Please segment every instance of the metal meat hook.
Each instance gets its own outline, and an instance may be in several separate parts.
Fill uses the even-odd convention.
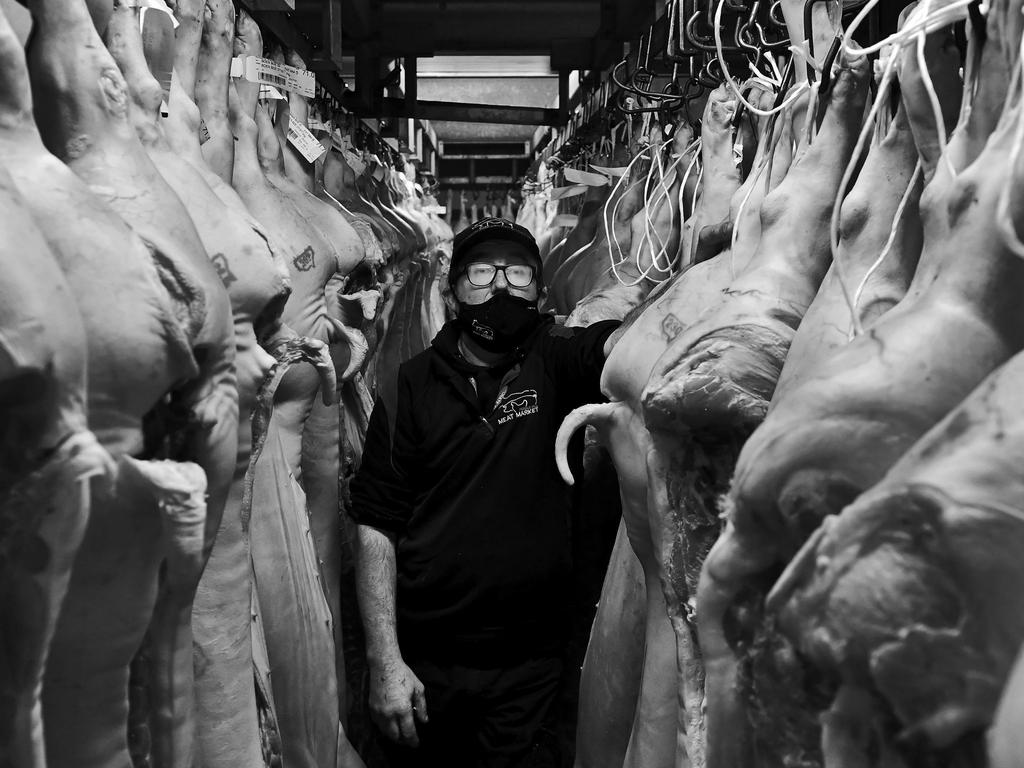
[[[816,79],[812,62],[814,57],[813,26],[812,13],[814,5],[821,3],[830,3],[835,0],[805,0],[803,12],[804,36],[806,41],[808,54],[807,67],[808,82],[813,83]],[[841,30],[837,35],[829,52],[823,72],[823,79],[822,88],[830,81],[830,69],[835,60],[842,37]]]
[[[686,36],[689,42],[702,51],[716,53],[717,51],[713,33],[708,36],[702,36],[696,31],[696,27],[701,15],[699,7],[691,16],[688,20],[686,26]],[[723,53],[727,47],[723,45]]]

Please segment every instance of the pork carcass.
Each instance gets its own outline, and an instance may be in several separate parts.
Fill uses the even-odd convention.
[[[573,430],[585,423],[594,425],[612,454],[619,480],[625,528],[630,546],[639,558],[646,587],[646,617],[645,646],[651,649],[645,679],[659,682],[657,690],[649,682],[642,688],[638,705],[623,696],[620,704],[606,720],[579,721],[579,742],[605,732],[606,721],[637,716],[637,722],[649,723],[646,734],[634,733],[634,740],[640,738],[652,745],[638,752],[645,758],[656,748],[663,763],[686,755],[676,741],[681,730],[679,716],[685,710],[679,695],[680,682],[663,671],[676,662],[672,629],[664,601],[665,593],[659,573],[659,545],[654,538],[648,503],[648,480],[645,458],[650,448],[650,437],[640,414],[640,398],[655,363],[683,328],[694,322],[704,307],[713,304],[732,278],[733,269],[743,269],[752,256],[760,236],[759,213],[765,190],[777,186],[785,176],[791,161],[789,120],[780,120],[777,142],[763,132],[756,159],[765,176],[752,173],[733,194],[733,217],[740,216],[735,226],[745,235],[738,239],[734,251],[692,266],[663,285],[627,318],[623,334],[611,351],[602,376],[602,391],[612,400],[608,405],[584,406],[564,421],[555,446],[560,457]],[[623,610],[604,610],[604,603],[622,594],[631,594],[628,569],[621,569],[622,580],[606,581],[596,622],[607,616],[632,615]],[[702,127],[710,147],[730,145],[710,135],[712,131],[727,130],[725,124],[707,120]],[[608,752],[608,761],[581,765],[620,765],[628,746],[623,742],[618,750]],[[598,631],[597,624],[592,639],[629,637],[628,631]],[[589,677],[604,678],[608,671],[584,668],[584,683]],[[729,177],[706,176],[703,183],[731,185]],[[615,564],[625,557],[620,542],[612,556]],[[656,721],[648,714],[653,709],[669,713]],[[642,653],[645,645],[631,645],[632,653]],[[562,459],[563,475],[568,480],[568,467]],[[594,650],[594,655],[623,652]],[[630,755],[636,755],[638,751],[630,746]]]
[[[570,314],[578,302],[592,290],[596,281],[607,272],[610,262],[618,263],[625,260],[632,247],[641,248],[642,238],[634,238],[634,221],[639,229],[644,225],[644,208],[649,188],[649,177],[655,169],[655,162],[648,154],[661,150],[659,145],[654,147],[633,147],[635,164],[631,163],[632,171],[620,179],[607,195],[601,209],[596,235],[586,247],[569,250],[569,236],[557,251],[552,250],[543,261],[546,285],[548,289],[547,305],[562,314]]]
[[[205,319],[205,284],[185,258],[180,264],[154,247],[149,249],[95,193],[113,194],[88,172],[104,150],[113,151],[119,140],[135,140],[125,116],[127,97],[124,82],[99,40],[84,4],[38,4],[32,7],[37,26],[30,52],[39,121],[47,120],[47,141],[94,186],[93,190],[45,150],[33,123],[24,62],[4,69],[14,85],[8,91],[19,103],[18,119],[9,121],[4,137],[4,161],[18,184],[28,190],[34,216],[47,222],[46,235],[63,271],[76,284],[89,353],[89,417],[103,444],[119,463],[115,479],[92,487],[92,512],[55,635],[44,691],[44,716],[48,722],[48,758],[51,765],[97,765],[128,761],[127,726],[129,663],[150,623],[157,587],[157,570],[166,555],[203,548],[205,507],[201,496],[207,482],[198,466],[167,464],[154,483],[148,464],[127,458],[127,454],[154,454],[167,433],[159,422],[143,430],[143,419],[169,390],[195,378],[198,370],[191,348]],[[180,389],[175,396],[188,414],[198,402],[207,425],[233,418],[226,380],[206,374],[199,398]],[[189,691],[171,685],[163,688],[159,716],[168,725],[177,718],[187,721]],[[215,428],[177,436],[184,444],[215,457],[223,447]],[[157,647],[171,654],[179,638],[163,635]],[[211,332],[210,363],[219,364],[219,350]],[[164,492],[182,491],[187,498],[182,506]],[[184,527],[180,538],[169,526],[179,523]],[[109,563],[121,563],[121,569],[109,572]],[[69,205],[79,214],[69,220]]]
[[[1021,709],[1024,704],[1024,654],[1018,653],[1017,660],[1005,686],[988,737],[988,752],[989,762],[992,768],[1020,768],[1024,754],[1024,737],[1019,726],[1024,714]]]
[[[604,236],[605,205],[614,191],[617,199],[625,188],[616,186],[612,180],[606,178],[606,183],[602,185],[589,185],[579,201],[578,218],[576,225],[569,232],[564,246],[557,255],[550,254],[543,264],[544,282],[550,291],[552,286],[558,286],[554,275],[565,262],[577,256],[583,251],[597,249],[599,239]],[[621,166],[629,163],[628,148],[624,145],[616,145],[607,153],[597,154],[591,158],[595,166]]]
[[[585,326],[602,319],[622,319],[639,304],[656,285],[664,282],[680,268],[679,257],[683,224],[694,212],[686,210],[686,200],[693,200],[697,176],[692,172],[697,160],[697,147],[692,141],[694,131],[685,122],[675,130],[667,159],[655,158],[656,174],[659,178],[640,209],[631,219],[628,254],[613,266],[605,262],[599,277],[589,283],[588,291],[572,308],[565,324]],[[712,187],[726,188],[718,194],[734,192],[723,173],[719,184],[713,182]],[[608,253],[612,260],[617,260],[616,249]],[[604,260],[603,250],[594,256]],[[663,173],[662,164],[669,166]]]
[[[343,648],[340,586],[342,566],[341,516],[339,496],[340,450],[340,407],[335,396],[330,404],[314,401],[302,429],[301,464],[300,481],[305,494],[322,586],[332,615],[340,718],[345,721],[347,689]],[[330,344],[339,381],[344,381],[362,366],[368,346],[360,331],[345,324],[343,317],[330,311],[335,302],[326,293],[336,291],[335,282],[342,281],[362,262],[365,255],[361,240],[342,214],[288,175],[285,159],[292,155],[286,144],[291,104],[306,105],[301,96],[291,96],[289,100],[276,102],[276,123],[272,132],[278,139],[278,161],[273,162],[274,145],[268,138],[261,136],[261,146],[269,147],[263,159],[264,170],[271,183],[294,203],[308,226],[319,229],[329,249],[323,256],[335,269],[321,289],[324,294],[324,307],[333,331],[325,341],[342,342]],[[261,133],[270,129],[267,114],[259,109],[257,118]],[[303,113],[301,121],[304,126],[307,118]]]
[[[197,9],[194,15],[201,19],[201,44],[197,58],[195,87],[197,104],[200,108],[203,134],[207,137],[200,149],[210,168],[228,185],[233,185],[234,147],[235,140],[229,106],[229,90],[232,80],[223,73],[230,71],[235,27],[235,8],[232,0],[207,0],[201,14]],[[194,35],[196,23],[184,15],[176,35]],[[176,66],[180,67],[181,61],[176,59]]]
[[[648,500],[670,612],[678,641],[687,751],[692,762],[704,764],[702,666],[693,619],[693,601],[701,562],[718,534],[717,499],[725,488],[744,437],[763,416],[794,332],[828,268],[829,250],[824,233],[844,167],[852,152],[866,98],[866,65],[853,62],[841,67],[832,89],[820,134],[792,164],[783,182],[766,198],[761,211],[762,229],[759,246],[748,268],[728,285],[717,302],[706,307],[699,318],[683,330],[655,366],[643,396],[643,417],[653,441],[647,454]]]
[[[200,73],[208,86],[218,78],[226,85],[221,91],[225,114],[230,60],[206,50],[211,44],[226,45],[230,55],[231,42],[204,25],[219,25],[220,15],[230,10],[233,30],[233,9],[214,6],[204,18],[204,0],[179,0],[174,10],[178,19],[175,65],[168,116],[162,122],[172,152],[195,167],[216,197],[202,194],[186,201],[230,296],[234,318],[239,414],[238,450],[231,489],[212,552],[201,577],[192,610],[199,762],[208,768],[241,764],[256,765],[263,759],[251,636],[262,629],[252,621],[253,584],[248,526],[242,519],[242,486],[252,447],[251,418],[258,388],[275,361],[263,347],[272,349],[288,330],[281,325],[280,315],[290,291],[290,280],[280,249],[274,247],[266,231],[250,214],[235,190],[209,168],[200,148],[200,113],[192,99]],[[212,108],[213,93],[206,94],[206,109]]]
[[[137,163],[123,167],[122,173],[134,169],[133,183],[127,189],[150,196],[148,202],[123,205],[123,214],[145,238],[167,237],[165,248],[180,247],[178,258],[196,268],[199,293],[209,301],[205,325],[197,340],[197,359],[208,357],[222,379],[212,394],[200,394],[207,402],[205,442],[199,442],[185,430],[154,455],[166,458],[198,460],[207,476],[209,500],[199,504],[187,499],[178,504],[163,504],[161,511],[168,544],[152,624],[133,671],[133,686],[145,687],[151,700],[149,712],[133,706],[132,722],[148,723],[151,734],[153,763],[172,766],[191,759],[196,749],[192,652],[191,607],[196,588],[218,530],[229,491],[237,447],[237,387],[234,366],[235,343],[228,295],[207,249],[219,224],[208,219],[199,223],[208,236],[203,240],[192,218],[196,203],[220,204],[195,167],[170,152],[162,133],[158,111],[165,94],[147,66],[136,10],[118,0],[105,30],[107,47],[125,79],[129,98],[128,118],[145,148]],[[173,60],[173,48],[162,50],[148,50],[159,67],[161,53]],[[156,13],[148,18],[147,25],[162,21],[170,32],[171,19]],[[230,248],[232,243],[222,240],[211,244]],[[167,409],[173,430],[173,411]],[[230,330],[223,336],[225,319]]]
[[[339,716],[334,621],[315,549],[302,480],[303,437],[321,382],[316,370],[307,364],[292,367],[277,390],[262,459],[256,466],[250,531],[256,582],[271,666],[274,671],[272,686],[285,761],[299,766],[359,763],[342,730]],[[250,209],[287,249],[293,289],[282,315],[285,324],[301,336],[325,344],[346,339],[347,329],[328,315],[325,288],[339,270],[338,255],[315,222],[306,220],[312,207],[300,207],[312,201],[339,219],[338,213],[301,189],[308,201],[285,192],[288,180],[283,177],[281,137],[273,127],[267,104],[258,102],[259,84],[239,80],[230,88],[232,125],[236,138],[233,184]],[[260,30],[246,12],[238,12],[234,49],[238,55],[258,55],[263,51]],[[336,401],[336,391],[321,390],[325,404]]]
[[[946,155],[920,203],[925,237],[921,258],[906,297],[862,335],[816,365],[814,371],[773,405],[770,417],[749,440],[738,463],[728,501],[728,526],[705,564],[697,602],[701,641],[720,703],[709,707],[710,738],[728,753],[743,746],[736,733],[741,711],[733,682],[737,666],[723,626],[740,610],[748,621],[739,636],[748,644],[759,609],[764,580],[786,560],[824,516],[836,512],[879,478],[916,439],[955,405],[982,377],[1020,348],[1021,313],[1008,297],[1024,287],[1022,265],[998,241],[990,212],[1008,170],[996,167],[996,157],[1011,143],[1013,118],[988,138],[1006,90],[1006,69],[987,45],[972,109],[965,109]],[[952,180],[948,166],[960,168],[975,162]],[[956,339],[956,355],[948,354],[947,339]]]
[[[4,276],[0,289],[0,517],[4,521],[0,535],[0,608],[4,616],[2,635],[4,675],[0,679],[0,693],[7,703],[0,718],[0,751],[12,766],[45,766],[41,694],[47,655],[74,561],[89,519],[90,478],[113,474],[110,458],[86,428],[86,340],[72,290],[7,171],[0,164],[0,205],[6,233],[0,252]],[[22,49],[4,14],[0,11],[0,110],[3,116],[0,147],[6,144],[9,126],[24,120],[28,86]]]
[[[731,127],[737,108],[737,103],[731,90],[726,85],[721,85],[709,94],[703,117],[704,124],[711,123],[717,129],[701,133],[701,167],[703,176],[717,182],[703,186],[698,190],[699,204],[693,208],[688,227],[689,237],[684,238],[681,244],[680,261],[683,267],[694,262],[700,234],[707,227],[713,227],[729,219],[731,199],[741,184],[741,169],[734,156],[734,141]],[[767,100],[752,93],[749,97],[759,104]]]
[[[822,746],[826,766],[868,765],[879,756],[890,765],[932,765],[984,764],[984,739],[1024,637],[1024,617],[1019,598],[1024,572],[1014,543],[1024,544],[1024,419],[1019,396],[1024,380],[1024,355],[1019,354],[995,372],[913,446],[879,482],[836,516],[828,518],[796,555],[770,593],[766,607],[803,656],[824,677],[840,686],[823,721]]]

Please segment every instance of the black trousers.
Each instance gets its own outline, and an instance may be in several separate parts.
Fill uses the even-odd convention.
[[[389,763],[394,768],[557,768],[559,764],[558,746],[552,722],[553,706],[558,694],[563,664],[560,658],[542,658],[499,669],[482,669],[423,661],[407,662],[424,686],[429,722],[416,724],[420,745],[416,748],[401,747],[385,739]]]

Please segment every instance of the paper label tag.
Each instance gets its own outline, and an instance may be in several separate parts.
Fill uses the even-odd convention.
[[[273,86],[262,84],[260,87],[259,98],[265,100],[282,100],[286,98],[278,89]]]
[[[422,209],[424,213],[428,214],[445,215],[447,211],[447,207],[443,205],[424,205]]]
[[[559,227],[574,227],[578,224],[579,218],[577,215],[571,214],[557,214],[552,223],[552,226]]]
[[[627,169],[626,167],[604,167],[591,164],[590,167],[602,174],[612,177],[620,177],[624,175]]]
[[[243,78],[251,82],[257,82],[297,93],[311,99],[315,94],[315,77],[312,72],[276,62],[272,60],[254,56],[234,57],[231,67],[231,77]]]
[[[199,140],[201,145],[205,143],[210,140],[211,136],[207,127],[204,120],[201,119],[199,126]]]
[[[367,166],[358,153],[352,151],[348,149],[342,149],[341,152],[343,156],[345,163],[350,167],[357,178],[363,175]]]
[[[167,5],[160,8],[150,4],[139,9],[139,23],[144,56],[148,67],[163,91],[165,100],[169,99],[175,53],[175,29],[177,22]]]
[[[123,0],[122,4],[126,7],[142,9],[144,17],[145,10],[150,9],[160,11],[167,14],[172,24],[175,29],[180,25],[169,6],[166,4],[165,0]]]
[[[552,201],[575,196],[582,194],[586,191],[587,187],[582,185],[573,185],[550,189],[549,198]]]
[[[591,173],[571,168],[565,168],[563,174],[565,181],[574,184],[581,184],[587,186],[599,187],[607,185],[609,181],[609,176],[598,173]]]
[[[289,124],[287,137],[290,144],[297,149],[309,163],[315,162],[326,150],[307,128],[303,125],[293,116],[289,114]]]

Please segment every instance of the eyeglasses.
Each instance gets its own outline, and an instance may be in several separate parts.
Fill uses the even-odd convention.
[[[500,266],[484,262],[478,262],[467,265],[465,273],[470,284],[475,287],[488,287],[493,283],[499,270],[503,273],[506,281],[510,286],[518,288],[527,288],[534,282],[535,270],[533,266],[527,265],[508,265]]]

